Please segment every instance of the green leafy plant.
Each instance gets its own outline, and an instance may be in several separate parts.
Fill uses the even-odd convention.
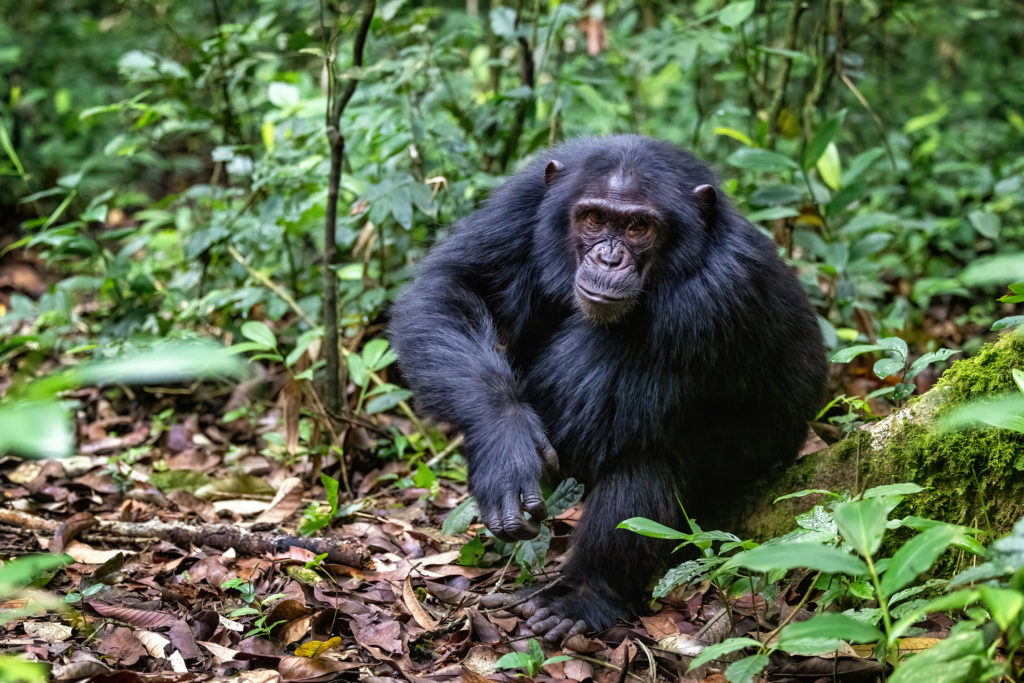
[[[512,543],[504,543],[494,538],[495,547],[503,556],[512,555],[521,569],[521,580],[526,580],[542,568],[551,539],[551,533],[546,525],[541,525],[539,535],[534,539]],[[580,500],[584,492],[582,484],[571,478],[567,478],[544,500],[550,517],[554,517],[560,514]],[[443,533],[451,535],[463,534],[469,531],[473,520],[479,517],[479,509],[475,500],[470,496],[458,504],[449,514],[442,526]],[[489,531],[482,530],[464,545],[460,553],[459,563],[472,566],[484,555],[484,547],[481,535],[493,538]]]
[[[257,636],[268,637],[276,626],[285,622],[281,620],[271,623],[267,623],[269,616],[265,611],[272,603],[288,596],[284,593],[273,594],[260,598],[257,593],[255,587],[252,583],[236,577],[222,583],[221,588],[226,590],[231,589],[236,590],[244,605],[230,612],[227,616],[234,618],[257,615],[252,628],[244,635],[248,637]]]
[[[554,663],[570,661],[571,657],[562,655],[546,658],[542,648],[536,639],[530,638],[527,643],[529,648],[527,652],[513,652],[505,654],[494,664],[497,669],[524,669],[527,676],[533,677],[539,673],[543,667]]]
[[[887,391],[874,392],[873,396],[891,394],[891,398],[896,401],[903,401],[915,391],[915,385],[910,381],[932,364],[945,361],[960,351],[943,348],[936,351],[925,353],[910,364],[908,344],[898,337],[888,337],[879,340],[877,344],[859,344],[842,349],[832,354],[831,361],[837,363],[847,363],[860,355],[873,352],[884,352],[883,356],[874,363],[873,372],[881,380],[897,374],[901,377],[899,383]]]
[[[303,519],[298,528],[299,533],[303,535],[312,535],[332,523],[336,519],[349,517],[366,505],[364,500],[353,501],[350,505],[340,506],[340,481],[324,473],[320,473],[321,482],[325,489],[327,506],[316,503],[312,503],[304,510]]]
[[[724,674],[731,682],[748,681],[767,666],[771,652],[777,649],[791,654],[812,655],[833,652],[842,642],[875,644],[878,658],[898,667],[899,642],[927,612],[963,608],[962,600],[971,594],[955,593],[929,601],[916,597],[924,590],[940,590],[947,581],[931,581],[918,587],[912,585],[951,546],[980,556],[986,549],[976,540],[977,530],[913,516],[898,518],[889,516],[904,497],[924,490],[913,484],[895,484],[870,488],[854,501],[846,495],[814,490],[800,491],[780,499],[826,493],[831,501],[799,517],[796,531],[759,545],[719,532],[679,532],[641,517],[626,520],[619,526],[652,537],[684,541],[679,547],[693,545],[702,550],[702,556],[673,568],[659,583],[653,595],[659,598],[683,583],[707,579],[714,581],[724,598],[737,590],[770,592],[770,585],[795,568],[808,569],[817,573],[815,586],[827,586],[837,581],[841,589],[830,587],[819,601],[819,608],[828,607],[840,594],[873,601],[874,606],[855,607],[842,612],[822,611],[806,621],[784,625],[778,632],[778,639],[764,644],[749,638],[731,638],[706,649],[691,665],[692,669],[730,652],[756,647],[758,652],[732,663]],[[890,557],[879,556],[885,534],[902,528],[917,533],[898,545]],[[722,543],[717,552],[709,552],[714,541]]]

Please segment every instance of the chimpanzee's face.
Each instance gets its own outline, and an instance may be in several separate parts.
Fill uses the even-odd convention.
[[[633,307],[643,293],[655,250],[665,229],[658,211],[634,186],[629,175],[617,170],[604,181],[582,195],[571,208],[571,231],[576,261],[574,288],[577,301],[584,314],[591,320],[607,323],[618,320]]]

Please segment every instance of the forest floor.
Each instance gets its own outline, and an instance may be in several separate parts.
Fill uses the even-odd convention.
[[[392,460],[353,478],[355,501],[344,520],[308,539],[295,534],[306,507],[326,500],[322,485],[313,485],[308,457],[290,463],[268,454],[263,434],[278,429],[280,411],[271,408],[253,428],[244,419],[226,424],[214,413],[194,412],[218,391],[204,385],[182,393],[155,386],[124,394],[120,411],[102,390],[77,391],[79,455],[62,461],[0,459],[0,547],[4,556],[41,551],[65,552],[75,561],[56,573],[44,590],[63,599],[59,608],[6,622],[4,647],[51,663],[53,680],[215,680],[238,673],[247,681],[278,680],[499,680],[530,672],[538,680],[671,680],[722,681],[723,661],[686,673],[693,655],[729,635],[767,636],[782,622],[809,617],[815,607],[799,574],[772,604],[746,593],[724,603],[714,587],[705,583],[674,592],[652,613],[591,637],[576,636],[539,656],[518,619],[476,607],[477,595],[514,583],[519,568],[490,550],[473,567],[457,564],[466,537],[446,536],[440,529],[443,519],[466,495],[465,484],[439,477],[433,491],[411,485],[408,461]],[[870,651],[847,650],[832,658],[778,661],[771,680],[813,680],[819,676],[881,673]],[[579,510],[575,505],[553,520],[551,548],[540,583],[556,575]],[[524,652],[520,668],[497,670],[498,659],[510,651]],[[22,607],[27,599],[21,595],[0,606],[5,611]],[[950,623],[936,623],[928,637],[942,637]],[[541,666],[544,659],[557,654],[571,658]]]
[[[467,495],[465,483],[442,469],[429,489],[419,485],[407,459],[364,459],[350,472],[352,497],[342,496],[335,523],[308,537],[297,532],[310,506],[325,513],[326,492],[309,454],[292,455],[280,435],[290,407],[280,396],[270,408],[227,421],[225,411],[248,404],[252,387],[198,383],[188,386],[83,388],[66,397],[76,401],[77,456],[58,461],[0,457],[0,556],[9,557],[47,551],[67,554],[74,561],[22,590],[5,587],[0,612],[4,653],[24,653],[51,666],[52,681],[203,681],[237,677],[243,681],[414,680],[509,680],[526,675],[538,680],[726,681],[721,671],[740,654],[688,671],[689,664],[705,647],[733,634],[767,640],[784,624],[811,616],[815,597],[808,574],[794,573],[772,603],[748,593],[725,600],[709,582],[677,589],[647,614],[590,637],[574,636],[556,647],[536,642],[517,618],[477,607],[478,596],[516,583],[517,564],[488,547],[469,567],[459,563],[468,536],[442,533],[442,521]],[[869,648],[846,648],[830,657],[772,659],[770,681],[871,680],[882,673]],[[556,577],[580,509],[577,504],[551,520],[552,541],[537,585]],[[947,634],[951,622],[940,615],[927,622],[921,647]],[[337,463],[324,465],[328,475],[339,476]]]

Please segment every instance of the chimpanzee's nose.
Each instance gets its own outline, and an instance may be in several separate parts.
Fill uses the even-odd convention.
[[[623,246],[618,244],[613,245],[603,244],[596,249],[595,255],[599,263],[610,269],[617,268],[623,263],[625,256]]]

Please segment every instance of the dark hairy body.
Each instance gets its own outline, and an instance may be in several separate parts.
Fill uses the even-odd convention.
[[[514,175],[425,258],[416,279],[395,304],[390,332],[403,375],[415,392],[419,408],[464,432],[470,486],[489,530],[503,540],[532,538],[546,514],[539,481],[551,469],[586,485],[585,510],[575,532],[568,561],[559,584],[516,607],[535,633],[553,640],[588,629],[602,629],[642,604],[650,578],[673,545],[615,528],[622,520],[640,515],[673,526],[682,522],[677,496],[698,519],[726,504],[729,491],[796,455],[823,395],[826,370],[820,330],[802,287],[777,254],[776,246],[717,194],[714,174],[689,154],[667,143],[633,135],[572,141],[556,147]]]

